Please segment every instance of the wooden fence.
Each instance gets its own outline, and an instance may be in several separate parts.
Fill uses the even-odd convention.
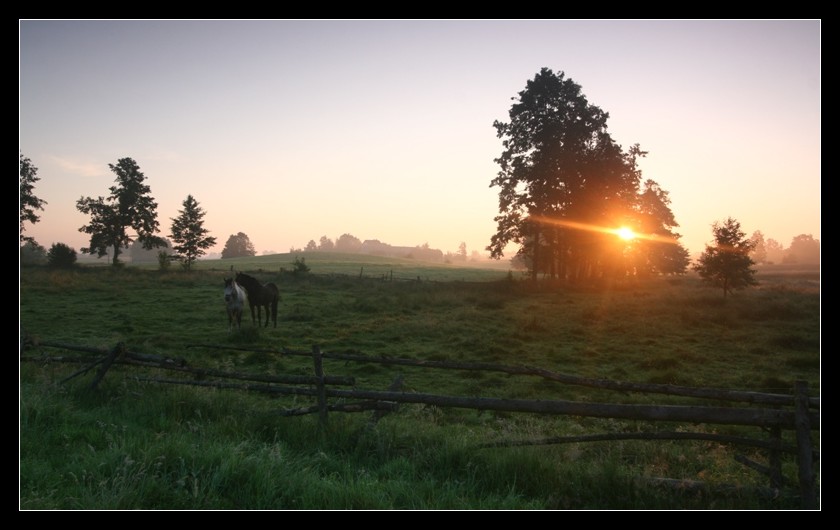
[[[781,454],[794,454],[798,464],[798,489],[803,509],[818,509],[813,465],[820,455],[812,445],[811,431],[819,431],[819,398],[808,395],[807,383],[797,382],[792,395],[653,384],[644,384],[577,377],[528,366],[420,360],[321,352],[317,346],[310,351],[233,348],[204,344],[197,347],[312,357],[314,376],[275,375],[269,376],[222,371],[188,366],[184,359],[130,352],[120,343],[110,350],[41,341],[38,346],[98,354],[93,361],[90,356],[23,356],[25,344],[21,343],[21,361],[80,363],[86,365],[61,381],[65,382],[96,369],[90,387],[95,389],[112,365],[121,364],[155,368],[202,377],[172,379],[145,377],[136,379],[164,384],[192,385],[253,391],[272,394],[311,396],[315,402],[312,406],[280,411],[284,416],[318,413],[321,425],[326,423],[329,412],[346,412],[375,411],[373,422],[405,403],[485,410],[637,420],[758,426],[770,434],[765,439],[704,433],[682,432],[616,433],[558,437],[540,440],[484,444],[479,447],[570,443],[632,439],[653,440],[709,440],[727,444],[756,447],[767,451],[769,465],[765,466],[739,455],[736,460],[769,477],[769,494],[775,494],[792,483],[782,476]],[[623,404],[449,396],[401,391],[402,380],[398,377],[386,391],[356,390],[353,377],[326,375],[323,370],[323,359],[441,369],[494,371],[515,375],[535,376],[560,383],[627,392],[641,392],[755,405],[750,407]],[[783,430],[795,431],[796,444],[783,443]],[[702,488],[702,483],[674,481],[679,488]],[[339,398],[341,403],[330,403],[328,398]],[[669,484],[670,479],[659,479],[662,484]],[[363,401],[347,403],[346,399]]]

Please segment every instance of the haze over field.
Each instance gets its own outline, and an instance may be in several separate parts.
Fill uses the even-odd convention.
[[[107,166],[126,156],[137,161],[157,202],[162,236],[167,236],[184,199],[191,193],[206,211],[205,226],[218,241],[212,252],[220,252],[230,234],[247,233],[258,253],[285,252],[326,236],[334,241],[344,233],[400,246],[428,245],[446,252],[484,250],[497,228],[498,189],[489,187],[503,149],[492,122],[507,120],[512,100],[543,66],[561,72],[579,84],[590,102],[609,113],[609,132],[625,149],[638,142],[649,155],[639,163],[644,175],[669,192],[683,245],[694,255],[712,240],[711,223],[734,216],[748,235],[757,229],[786,246],[800,233],[821,239],[821,20],[769,21],[61,21],[21,20],[20,27],[19,150],[39,169],[34,194],[47,202],[38,222],[24,232],[46,247],[59,241],[79,250],[90,242],[78,229],[89,220],[74,207],[81,196],[106,196],[115,176]]]

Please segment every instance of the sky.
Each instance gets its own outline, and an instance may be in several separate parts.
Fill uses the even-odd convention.
[[[787,247],[801,233],[821,240],[821,20],[205,20],[201,21],[19,20],[19,151],[38,168],[34,194],[46,202],[38,223],[25,223],[25,233],[47,248],[60,241],[79,251],[90,239],[78,230],[90,220],[75,208],[78,198],[107,196],[116,176],[107,166],[127,157],[136,160],[158,205],[159,234],[167,238],[188,194],[205,210],[204,226],[218,242],[209,252],[221,252],[230,235],[245,232],[259,254],[290,252],[324,236],[334,241],[344,233],[397,246],[425,245],[454,254],[461,243],[484,256],[495,231],[499,188],[490,188],[503,147],[492,123],[509,121],[509,108],[543,66],[577,82],[590,103],[609,113],[608,132],[626,150],[637,142],[648,155],[639,162],[643,180],[652,179],[669,195],[683,245],[695,256],[713,241],[712,224],[732,216],[748,236],[757,231]]]

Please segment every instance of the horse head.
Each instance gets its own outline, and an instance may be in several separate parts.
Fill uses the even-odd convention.
[[[225,302],[231,302],[236,296],[236,290],[234,284],[234,280],[231,278],[224,278],[225,285],[224,290],[224,298]]]

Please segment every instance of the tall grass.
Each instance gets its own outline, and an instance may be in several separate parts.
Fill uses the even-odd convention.
[[[277,410],[311,404],[311,400],[187,386],[166,386],[137,380],[138,370],[114,366],[96,391],[89,390],[92,372],[59,384],[79,366],[45,362],[20,364],[20,508],[29,509],[781,509],[798,507],[797,500],[784,495],[769,500],[749,492],[768,480],[734,461],[735,448],[704,442],[605,442],[511,448],[477,449],[487,441],[654,429],[692,428],[710,432],[757,435],[755,430],[710,425],[680,426],[589,418],[498,413],[409,405],[371,425],[368,414],[331,414],[324,430],[313,416],[283,417]],[[788,392],[798,378],[808,382],[813,393],[820,393],[820,291],[774,282],[726,299],[691,278],[624,285],[609,289],[538,288],[502,275],[478,281],[465,270],[420,272],[421,282],[357,274],[362,266],[345,261],[322,265],[306,257],[312,273],[301,276],[245,261],[237,266],[282,287],[278,328],[256,328],[248,318],[241,332],[228,332],[222,294],[225,261],[192,272],[97,268],[59,272],[35,268],[22,270],[20,324],[32,342],[23,353],[29,357],[63,352],[38,344],[49,341],[109,348],[122,341],[130,350],[185,358],[191,365],[259,374],[312,374],[311,359],[269,352],[286,348],[308,351],[315,343],[325,351],[420,359],[526,364],[579,376],[775,392]],[[406,391],[472,396],[619,402],[663,403],[664,397],[618,394],[490,372],[449,371],[325,360],[326,374],[355,376],[357,388],[381,390],[402,375]],[[741,486],[737,493],[689,493],[648,485],[642,478],[662,476]],[[782,462],[786,476],[796,478],[795,460]],[[455,280],[427,280],[433,275],[462,275]],[[758,452],[747,452],[757,462],[766,458]]]

